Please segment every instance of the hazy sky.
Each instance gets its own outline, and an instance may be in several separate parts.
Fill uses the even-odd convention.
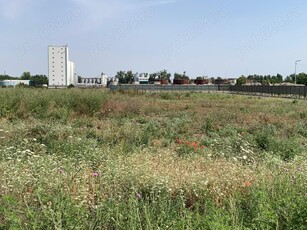
[[[70,59],[75,62],[77,74],[86,77],[98,76],[102,72],[112,77],[118,70],[131,70],[135,72],[153,72],[165,69],[173,73],[186,71],[191,76],[207,75],[211,77],[235,77],[250,74],[273,74],[280,73],[285,76],[294,72],[295,60],[302,59],[297,68],[297,72],[307,72],[307,0],[301,0],[196,0],[55,0],[51,1],[43,0],[0,0],[0,25],[1,31],[0,54],[0,73],[5,72],[10,75],[19,76],[25,71],[29,71],[33,74],[47,74],[47,45],[63,45],[68,44],[70,51]]]

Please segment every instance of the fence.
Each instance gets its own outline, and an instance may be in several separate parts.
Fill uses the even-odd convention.
[[[132,90],[146,92],[159,92],[176,91],[180,92],[180,91],[201,92],[210,92],[225,91],[229,91],[229,86],[225,85],[224,86],[220,85],[110,85],[110,89],[113,91],[118,90],[126,91],[128,90]]]
[[[307,90],[307,86],[265,86],[261,85],[259,86],[230,86],[229,90],[230,92],[239,93],[255,94],[259,95],[259,94],[271,96],[281,96],[292,97],[290,96],[302,97],[306,98]]]
[[[178,92],[182,91],[199,92],[214,92],[225,91],[235,93],[250,94],[254,95],[275,96],[284,96],[289,97],[293,96],[298,97],[302,97],[306,98],[307,94],[307,86],[267,86],[263,85],[257,86],[243,86],[221,85],[111,85],[110,88],[112,91],[119,90],[126,91],[128,90],[146,92],[167,92],[174,91]]]

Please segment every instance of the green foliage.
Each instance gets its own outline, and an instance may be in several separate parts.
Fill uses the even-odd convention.
[[[8,75],[0,75],[0,81],[3,80],[17,80],[18,78],[17,77],[13,77]]]
[[[171,74],[166,71],[168,70],[162,70],[162,71],[150,74],[149,81],[150,83],[154,83],[156,79],[157,80],[168,80],[170,83],[170,80]]]
[[[103,90],[72,89],[58,90],[16,88],[0,90],[0,229],[276,229],[305,229],[307,216],[306,187],[307,166],[305,144],[307,138],[305,116],[307,110],[299,101],[293,105],[292,100],[276,99],[260,100],[248,97],[223,94],[171,93],[138,94],[134,92],[124,93],[113,93]]]
[[[242,76],[237,79],[237,83],[235,84],[239,85],[243,85],[247,83],[247,78],[244,76]]]
[[[118,71],[115,77],[119,80],[120,85],[121,84],[132,84],[134,81],[134,73],[131,71],[126,71],[128,72],[123,71],[119,71],[119,73]]]
[[[296,80],[297,84],[303,84],[307,86],[307,74],[305,73],[300,73],[296,75]],[[294,83],[295,81],[295,74],[292,74],[286,78],[285,81],[288,82]]]
[[[175,73],[174,76],[174,80],[185,80],[183,79],[189,80],[189,78],[186,74],[186,72],[183,72],[183,74]]]
[[[33,76],[29,73],[31,72],[25,72],[21,75],[20,79],[23,80],[29,80],[33,83],[31,84],[35,86],[40,86],[44,84],[48,85],[48,77],[45,75],[33,75]]]
[[[267,84],[271,83],[272,84],[279,83],[283,82],[283,76],[279,74],[275,75],[277,76],[265,75],[261,75],[253,74],[255,75],[251,75],[247,76],[247,80],[260,83],[263,84]]]

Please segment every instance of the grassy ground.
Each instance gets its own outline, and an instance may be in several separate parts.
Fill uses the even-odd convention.
[[[306,229],[307,223],[307,109],[305,101],[251,97],[222,94],[192,93],[180,93],[138,94],[134,92],[114,93],[104,90],[90,90],[0,89],[0,229]]]

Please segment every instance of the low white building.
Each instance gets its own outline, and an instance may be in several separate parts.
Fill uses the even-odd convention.
[[[81,78],[81,82],[78,83],[78,86],[83,87],[96,87],[94,86],[101,87],[106,87],[108,82],[108,78],[107,75],[103,74],[102,73],[100,77],[95,77],[93,78],[89,77],[85,78]]]
[[[1,81],[0,82],[0,86],[4,86],[9,87],[9,86],[16,87],[18,85],[22,84],[27,85],[31,85],[31,81],[29,80],[3,80]]]
[[[149,75],[144,73],[138,74],[137,72],[134,77],[134,84],[149,84]]]

